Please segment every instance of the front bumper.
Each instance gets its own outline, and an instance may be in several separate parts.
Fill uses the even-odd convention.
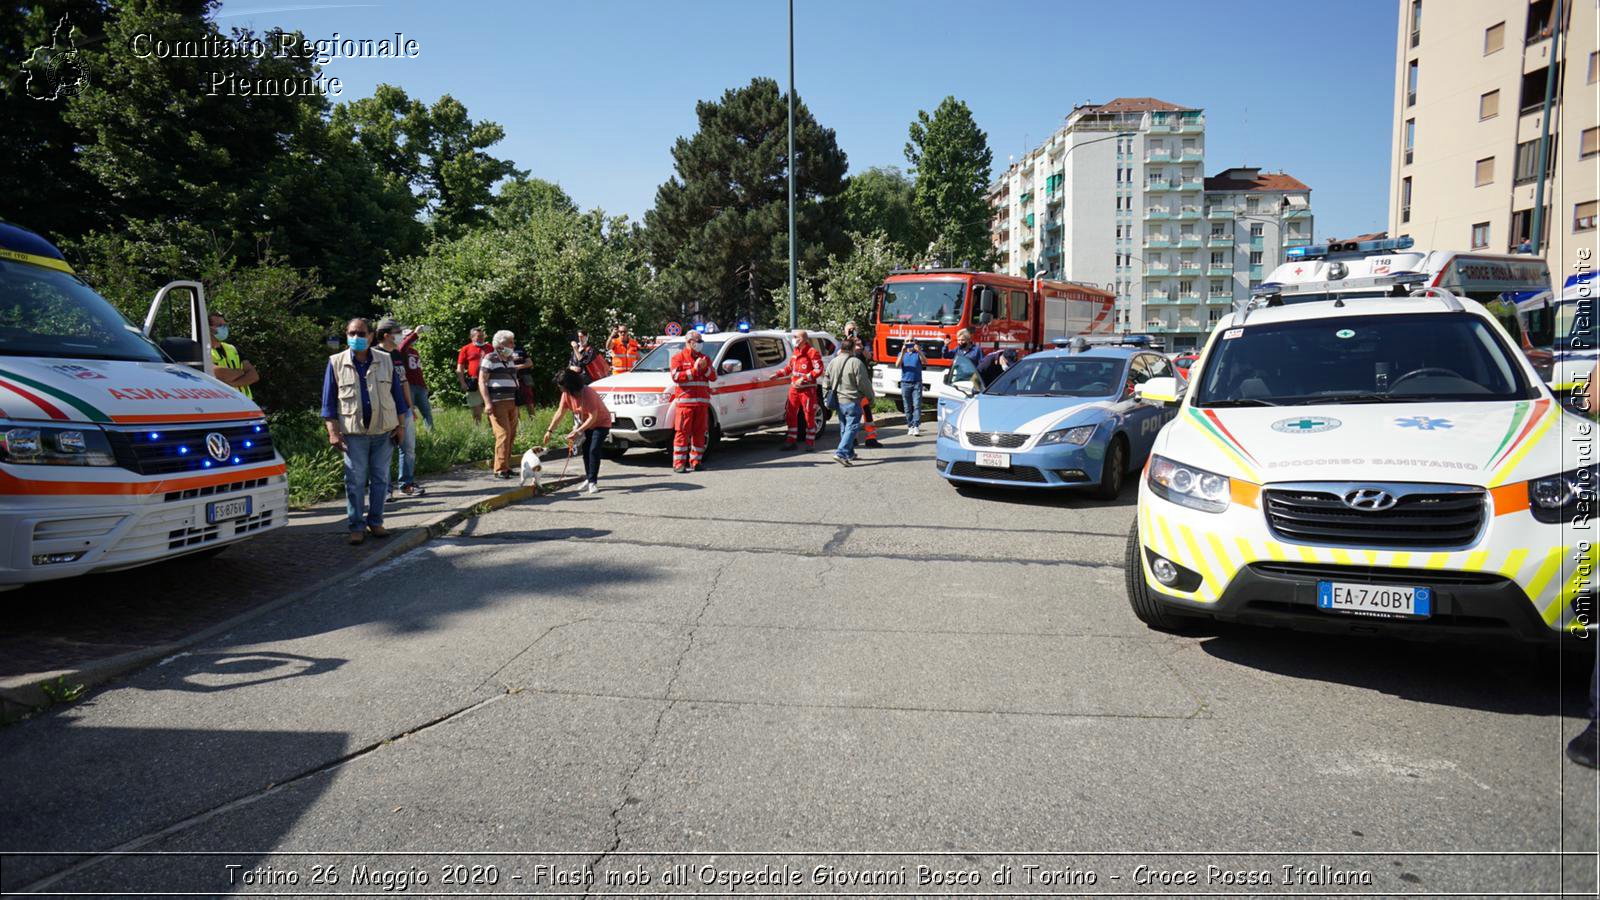
[[[1237,494],[1227,510],[1215,514],[1189,509],[1155,496],[1142,478],[1137,512],[1144,582],[1159,601],[1179,612],[1316,631],[1393,633],[1416,637],[1456,635],[1495,635],[1544,640],[1561,632],[1594,627],[1594,549],[1560,526],[1537,523],[1525,509],[1498,514],[1491,508],[1488,523],[1474,546],[1445,552],[1411,551],[1297,544],[1280,539],[1268,529],[1263,511]],[[1326,612],[1317,608],[1317,582],[1323,580],[1431,587],[1435,596],[1433,614],[1425,619],[1394,619]],[[1152,551],[1200,576],[1194,590],[1182,591],[1160,585],[1149,569]]]
[[[976,466],[978,450],[966,448],[953,438],[941,437],[936,441],[936,467],[942,477],[955,482],[1013,487],[1066,488],[1093,486],[1100,481],[1105,448],[1095,443],[1087,445],[1054,445],[1049,448],[1014,452],[1008,451],[1011,465],[1009,469],[992,469]]]
[[[672,424],[671,412],[672,406],[643,408],[627,407],[613,409],[613,423],[609,436],[611,443],[626,443],[631,446],[666,447],[671,445],[674,431]]]
[[[16,585],[134,567],[236,542],[287,525],[287,478],[280,474],[195,489],[122,496],[7,496],[0,515],[0,585]],[[206,521],[209,503],[250,497],[250,515],[214,523]],[[75,560],[35,563],[41,557],[65,558],[76,554]]]

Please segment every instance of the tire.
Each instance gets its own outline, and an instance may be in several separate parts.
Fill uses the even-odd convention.
[[[1201,618],[1170,612],[1150,590],[1145,579],[1137,520],[1130,528],[1125,555],[1125,586],[1130,606],[1136,618],[1152,629],[1178,633],[1191,631],[1202,622]]]
[[[723,439],[724,435],[722,428],[714,415],[712,415],[708,431],[707,443],[705,452],[707,456],[717,451]]]
[[[629,449],[629,445],[622,443],[608,443],[603,446],[602,455],[607,461],[616,462],[621,460]]]
[[[1106,458],[1103,463],[1100,481],[1093,493],[1097,499],[1108,501],[1117,499],[1124,486],[1128,460],[1128,448],[1126,439],[1120,435],[1116,435],[1108,446]]]

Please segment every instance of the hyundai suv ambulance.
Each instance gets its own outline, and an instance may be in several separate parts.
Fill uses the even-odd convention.
[[[207,552],[286,524],[287,493],[284,462],[275,450],[261,410],[247,397],[212,377],[204,289],[196,282],[173,282],[157,293],[142,330],[132,325],[76,275],[57,249],[33,232],[0,221],[0,590],[31,582],[130,567],[192,553]]]
[[[793,337],[784,331],[755,331],[751,332],[702,333],[702,352],[710,357],[718,376],[711,386],[712,406],[708,446],[715,446],[723,435],[747,432],[784,423],[789,379],[776,374],[790,359]],[[673,385],[669,374],[670,358],[684,348],[683,336],[662,336],[632,370],[598,380],[592,385],[614,416],[607,450],[615,457],[636,446],[661,448],[672,445],[674,428],[670,396]],[[828,362],[837,352],[837,340],[825,332],[811,332],[807,337]]]
[[[1398,632],[1410,636],[1506,634],[1538,639],[1566,629],[1593,628],[1591,518],[1594,495],[1593,426],[1564,410],[1491,311],[1442,289],[1424,287],[1414,273],[1348,277],[1348,265],[1335,253],[1290,264],[1315,268],[1316,281],[1266,287],[1264,295],[1218,324],[1184,397],[1176,381],[1153,379],[1140,387],[1141,396],[1177,405],[1178,417],[1159,434],[1141,482],[1136,521],[1128,539],[1128,594],[1135,615],[1152,627],[1175,628],[1196,616],[1321,630]]]

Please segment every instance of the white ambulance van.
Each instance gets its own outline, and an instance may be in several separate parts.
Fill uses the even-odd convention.
[[[1176,628],[1199,617],[1337,632],[1391,632],[1413,637],[1474,636],[1540,638],[1595,627],[1592,534],[1595,465],[1593,424],[1566,411],[1493,314],[1479,304],[1426,284],[1427,274],[1411,271],[1353,275],[1355,259],[1334,250],[1297,262],[1311,278],[1263,285],[1261,296],[1218,323],[1188,386],[1157,378],[1138,388],[1140,396],[1177,406],[1177,417],[1158,435],[1142,480],[1127,556],[1128,596],[1135,615],[1153,628]]]
[[[211,376],[210,338],[203,287],[195,282],[173,282],[158,291],[141,328],[132,325],[74,273],[57,248],[30,231],[0,221],[0,590],[32,582],[127,568],[188,554],[208,553],[287,523],[285,463],[275,449],[262,412],[251,400]]]
[[[789,378],[775,374],[788,362],[792,352],[792,335],[786,331],[702,332],[702,352],[711,358],[718,378],[711,384],[712,406],[708,448],[716,446],[722,436],[748,432],[783,424]],[[614,419],[607,450],[615,457],[633,447],[670,448],[674,432],[669,396],[673,383],[669,375],[670,358],[684,348],[683,336],[663,336],[656,339],[654,348],[644,355],[632,371],[602,378],[591,385],[604,400]],[[837,354],[837,339],[825,332],[809,332],[808,341],[821,352],[825,363]]]

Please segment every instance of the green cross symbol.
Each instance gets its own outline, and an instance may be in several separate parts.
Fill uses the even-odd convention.
[[[1303,419],[1296,422],[1287,423],[1287,426],[1302,429],[1308,429],[1317,427],[1323,424],[1321,421],[1312,419]]]

